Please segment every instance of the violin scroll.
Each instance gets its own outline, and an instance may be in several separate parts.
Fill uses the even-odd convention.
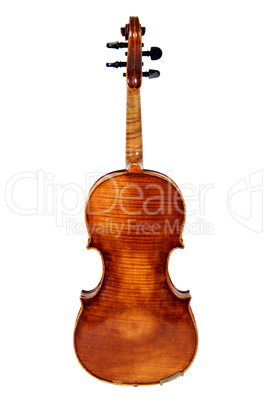
[[[159,60],[162,56],[162,50],[158,47],[151,47],[149,51],[142,51],[143,44],[141,37],[146,33],[146,28],[140,25],[138,17],[130,17],[129,23],[125,25],[125,27],[121,28],[121,33],[128,42],[119,42],[119,41],[107,43],[107,48],[114,49],[128,48],[128,50],[125,54],[127,57],[127,62],[122,61],[118,61],[111,63],[106,63],[106,67],[127,67],[127,72],[122,74],[127,80],[128,87],[135,90],[140,88],[142,83],[142,77],[155,78],[160,77],[160,72],[157,70],[150,70],[142,73],[142,57],[149,57],[153,60]]]

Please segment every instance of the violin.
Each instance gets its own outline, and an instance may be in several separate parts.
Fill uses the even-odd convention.
[[[129,22],[121,31],[127,42],[114,42],[106,45],[110,48],[127,48],[127,62],[108,63],[109,67],[126,67],[127,98],[126,115],[126,168],[107,174],[99,179],[90,190],[85,209],[85,218],[89,236],[87,248],[97,250],[101,255],[103,266],[102,278],[96,288],[81,293],[81,306],[76,322],[74,333],[74,346],[76,355],[83,368],[94,377],[113,384],[134,385],[162,384],[183,375],[195,358],[198,340],[196,323],[190,305],[191,297],[189,291],[179,291],[172,282],[168,270],[168,263],[172,250],[183,247],[182,233],[185,220],[185,204],[180,191],[176,184],[164,174],[143,169],[142,129],[141,119],[140,90],[143,76],[156,79],[160,74],[157,70],[142,71],[142,57],[149,55],[154,61],[161,57],[162,51],[158,48],[153,48],[148,52],[142,52],[142,37],[145,33],[145,28],[141,27],[138,17],[130,17]]]

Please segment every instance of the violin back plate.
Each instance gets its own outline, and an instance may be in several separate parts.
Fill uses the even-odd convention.
[[[92,375],[102,380],[117,384],[136,385],[155,384],[166,378],[186,371],[195,357],[197,346],[197,331],[195,321],[190,306],[190,293],[180,291],[172,284],[168,272],[168,260],[173,249],[184,245],[181,236],[185,218],[185,205],[179,189],[172,180],[161,174],[151,171],[130,172],[123,170],[104,176],[93,186],[86,204],[86,221],[89,233],[89,248],[95,248],[100,252],[103,262],[103,274],[99,284],[93,291],[82,291],[81,308],[77,318],[74,335],[74,344],[77,357],[84,368]]]

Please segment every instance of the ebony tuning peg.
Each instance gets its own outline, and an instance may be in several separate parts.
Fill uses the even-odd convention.
[[[154,78],[158,78],[160,76],[160,72],[157,70],[152,70],[150,68],[148,72],[144,72],[142,73],[143,77],[148,77],[150,79]],[[126,73],[123,73],[123,76],[126,77]]]
[[[118,42],[111,42],[106,44],[107,48],[113,48],[115,49],[126,48],[128,47],[128,43],[126,42],[120,42],[116,41]]]
[[[110,63],[106,63],[107,68],[108,67],[112,67],[116,68],[125,67],[127,66],[127,63],[126,62],[122,62],[116,61],[118,62]]]
[[[151,57],[151,60],[157,60],[161,58],[162,56],[162,50],[160,48],[156,47],[151,47],[150,51],[144,51],[142,52],[142,56],[147,56]],[[125,54],[127,57],[127,52]]]
[[[128,48],[128,42],[121,42],[115,41],[117,42],[111,42],[106,44],[107,48],[119,49],[122,48]],[[144,45],[145,44],[142,44],[142,48]]]
[[[141,74],[145,77],[148,77],[150,79],[154,78],[158,78],[160,76],[160,72],[157,70],[152,70],[150,68],[148,72],[143,72],[143,74]]]
[[[160,48],[156,47],[151,47],[150,51],[143,51],[142,54],[143,56],[147,56],[151,57],[151,60],[157,60],[161,58],[162,56],[162,50]]]

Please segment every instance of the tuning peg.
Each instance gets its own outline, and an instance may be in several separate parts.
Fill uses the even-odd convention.
[[[160,48],[156,47],[151,47],[150,51],[143,51],[142,54],[143,56],[147,56],[151,57],[151,60],[157,60],[161,58],[162,56],[162,50]]]
[[[154,78],[158,78],[160,76],[160,72],[157,70],[152,70],[150,68],[148,72],[143,72],[143,74],[141,74],[145,77],[148,77],[150,79]]]
[[[156,47],[151,47],[150,51],[144,51],[142,52],[142,56],[147,56],[151,57],[151,60],[157,60],[161,58],[162,56],[162,50],[160,48]],[[125,52],[126,57],[127,56],[127,52]]]
[[[112,48],[117,49],[122,48],[126,48],[128,47],[128,43],[126,42],[120,42],[116,41],[118,42],[111,42],[106,44],[107,48]]]
[[[122,62],[116,61],[118,62],[110,63],[106,63],[106,66],[109,67],[113,67],[117,68],[126,67],[127,65],[127,63],[126,62]]]
[[[128,42],[121,42],[115,41],[117,42],[111,42],[106,44],[107,48],[119,49],[122,48],[128,48]],[[142,47],[144,47],[144,45],[142,42]],[[127,51],[126,54],[127,56]]]
[[[145,77],[148,77],[150,79],[154,78],[158,78],[160,76],[160,72],[157,70],[152,70],[150,68],[148,72],[144,72],[141,74]],[[126,73],[123,73],[123,76],[126,77]]]

